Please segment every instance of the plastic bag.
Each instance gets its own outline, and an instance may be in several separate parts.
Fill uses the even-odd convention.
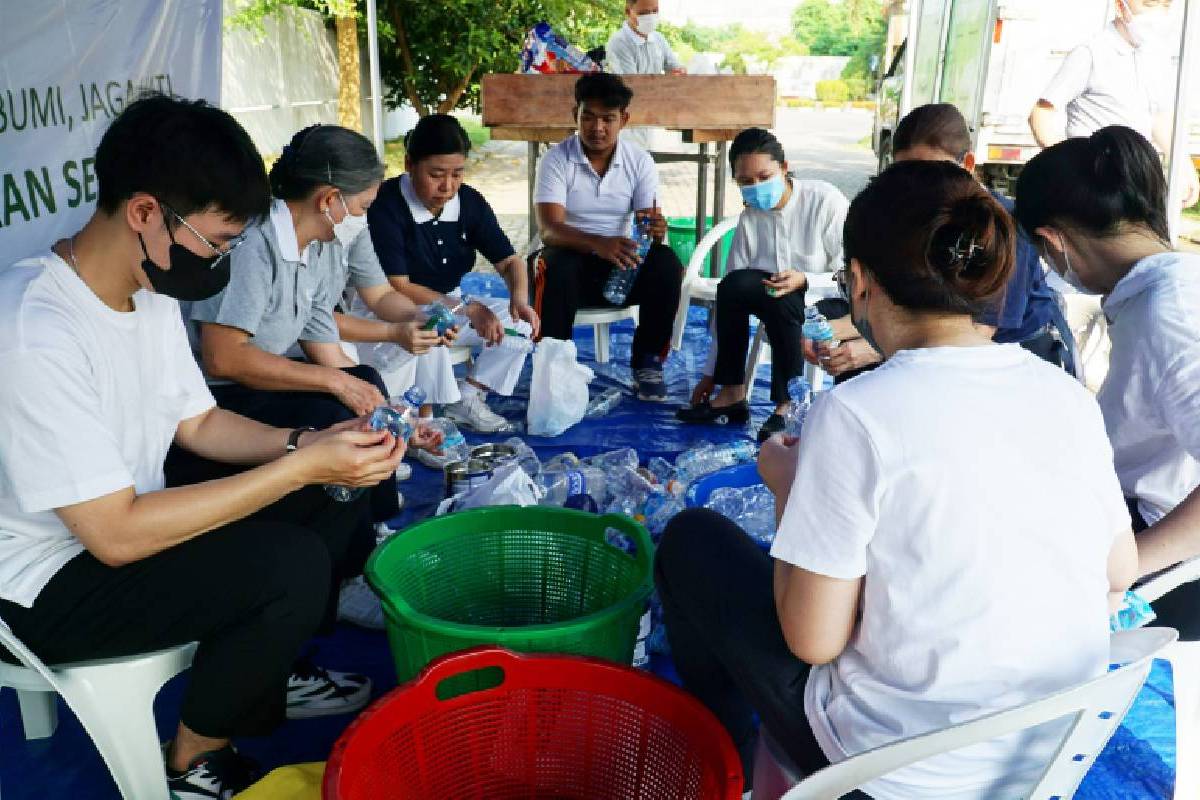
[[[486,483],[447,499],[437,509],[437,516],[469,509],[493,506],[508,505],[526,506],[537,505],[542,495],[542,490],[526,472],[518,461],[498,467]]]
[[[325,762],[313,762],[304,764],[280,767],[272,771],[258,782],[235,796],[234,800],[321,800],[321,784],[325,768]]]
[[[595,377],[592,370],[577,363],[577,352],[574,342],[545,338],[538,345],[533,355],[533,366],[527,417],[529,434],[539,436],[558,436],[583,419],[589,403],[589,383]]]

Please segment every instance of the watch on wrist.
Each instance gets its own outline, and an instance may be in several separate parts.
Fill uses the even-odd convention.
[[[295,429],[289,434],[285,448],[286,453],[291,453],[296,451],[299,447],[299,440],[303,433],[308,432],[315,432],[316,429],[312,427],[302,427]]]

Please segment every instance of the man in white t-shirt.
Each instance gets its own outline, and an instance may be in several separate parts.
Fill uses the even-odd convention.
[[[596,72],[579,78],[575,89],[577,133],[550,150],[540,163],[534,199],[544,249],[534,257],[534,308],[541,321],[541,336],[570,341],[576,313],[581,307],[639,305],[640,314],[632,345],[631,364],[639,398],[660,403],[668,398],[662,370],[679,301],[683,268],[676,254],[664,244],[667,224],[656,204],[658,180],[653,158],[642,148],[621,138],[633,93],[618,76]],[[614,304],[605,299],[605,284],[618,270],[638,270],[625,301]],[[635,217],[646,220],[653,241],[640,257],[638,244],[630,238]]]
[[[686,70],[662,35],[656,29],[659,17],[659,0],[625,0],[625,22],[609,39],[606,46],[605,66],[609,72],[616,74],[664,74],[681,75],[686,74]]]
[[[1118,0],[1116,18],[1103,30],[1070,53],[1043,92],[1028,118],[1035,139],[1044,148],[1070,137],[1088,136],[1109,125],[1124,125],[1138,131],[1163,153],[1170,152],[1176,80],[1169,55],[1178,52],[1181,32],[1169,16],[1172,0]],[[1178,175],[1188,183],[1183,203],[1188,208],[1200,200],[1200,181],[1190,161],[1180,165]]]
[[[199,642],[175,737],[166,752],[167,781],[174,800],[203,800],[235,794],[254,778],[229,743],[232,736],[265,734],[284,719],[352,712],[368,702],[371,682],[362,676],[330,673],[297,658],[302,645],[332,614],[333,582],[362,565],[351,549],[351,533],[366,510],[362,502],[334,503],[320,484],[373,485],[395,471],[405,447],[386,433],[363,432],[360,420],[323,432],[272,428],[217,408],[189,348],[177,300],[200,300],[220,290],[229,279],[229,253],[240,244],[245,224],[269,210],[269,188],[260,155],[233,117],[204,103],[152,95],[131,103],[106,131],[95,155],[99,208],[80,231],[43,252],[0,271],[0,619],[39,657],[52,664],[146,652],[192,641]],[[172,443],[210,459],[255,467],[233,477],[165,490],[163,464]]]

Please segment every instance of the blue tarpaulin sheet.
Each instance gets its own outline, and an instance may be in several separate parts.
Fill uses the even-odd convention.
[[[585,421],[555,439],[527,438],[543,460],[566,450],[584,456],[626,446],[636,448],[644,461],[656,455],[670,459],[699,442],[720,442],[753,435],[753,430],[773,410],[768,400],[768,369],[761,367],[755,384],[752,426],[744,428],[680,426],[673,418],[673,407],[685,402],[704,362],[707,339],[705,311],[693,307],[682,351],[672,353],[665,366],[673,402],[666,405],[641,403],[629,393],[610,415]],[[34,742],[24,741],[14,692],[0,690],[0,794],[7,800],[43,800],[50,797],[77,800],[116,800],[119,796],[100,757],[79,724],[60,701],[60,727],[52,738]],[[1077,796],[1086,800],[1162,800],[1172,795],[1175,758],[1173,697],[1169,664],[1157,662],[1134,707],[1089,774]],[[284,764],[323,760],[350,718],[336,717],[286,722],[272,737],[240,740],[238,746],[268,769]],[[315,641],[315,660],[327,668],[362,672],[373,678],[376,696],[396,685],[385,635],[342,624],[332,636]],[[581,361],[597,370],[593,393],[629,384],[628,364],[633,328],[629,320],[612,326],[612,362],[608,365],[595,365],[592,330],[581,328],[575,334]],[[441,474],[413,462],[413,477],[401,485],[407,504],[392,526],[399,528],[430,515],[442,497]],[[154,706],[162,740],[173,735],[186,673],[166,685]],[[493,408],[513,421],[523,421],[529,381],[529,366],[514,397],[493,402]],[[497,278],[472,275],[466,293],[479,293],[483,288],[500,297],[502,289]],[[670,662],[657,656],[652,667],[669,680],[675,678]],[[514,434],[486,437],[467,434],[472,443],[501,440]]]

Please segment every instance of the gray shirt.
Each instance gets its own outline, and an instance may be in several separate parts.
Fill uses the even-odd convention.
[[[625,22],[607,41],[605,65],[608,71],[615,74],[664,74],[674,69],[682,68],[682,65],[662,35],[656,31],[644,39],[629,27],[629,23]]]
[[[290,213],[284,201],[274,200],[270,217],[248,229],[246,241],[231,254],[231,280],[225,290],[210,299],[193,303],[190,312],[191,321],[221,324],[246,331],[257,348],[281,356],[298,340],[321,343],[335,343],[340,339],[333,315],[334,307],[345,285],[348,271],[340,244],[315,242],[300,254]]]

